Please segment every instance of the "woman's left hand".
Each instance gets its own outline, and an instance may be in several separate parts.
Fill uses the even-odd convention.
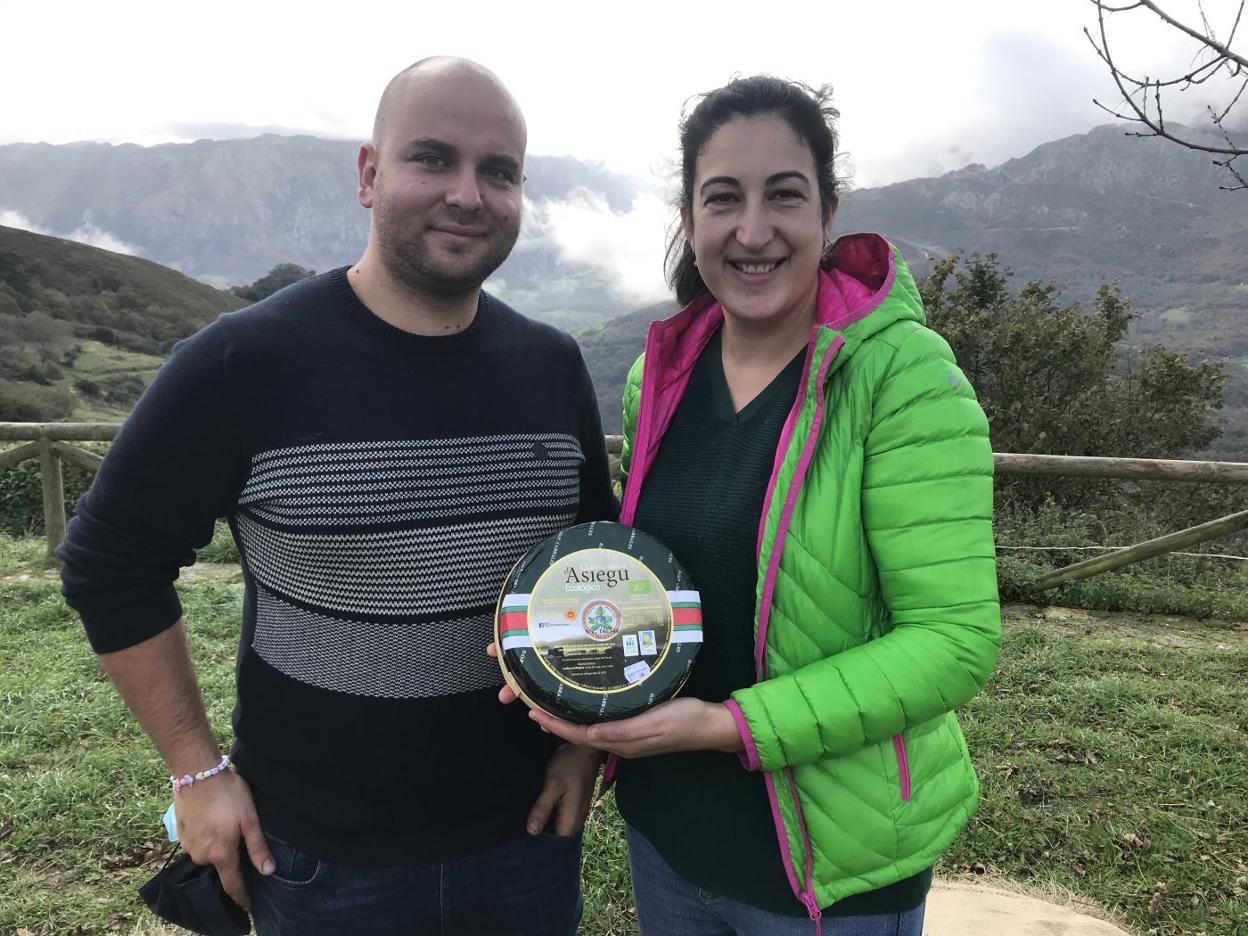
[[[632,758],[684,751],[707,750],[734,752],[743,751],[744,745],[732,716],[724,705],[691,698],[682,698],[662,703],[647,711],[631,718],[591,725],[579,725],[556,718],[542,711],[531,710],[529,716],[545,730],[573,744],[600,749],[625,758]]]

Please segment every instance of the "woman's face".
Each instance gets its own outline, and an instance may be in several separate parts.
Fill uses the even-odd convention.
[[[775,116],[738,117],[722,125],[708,140],[697,159],[690,207],[682,210],[682,224],[704,282],[729,316],[758,325],[774,324],[778,327],[813,314],[818,290],[817,271],[827,234],[821,208],[814,159],[809,147],[782,118]]]

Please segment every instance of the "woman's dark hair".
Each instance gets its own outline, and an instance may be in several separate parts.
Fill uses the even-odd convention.
[[[810,148],[815,165],[822,212],[825,220],[836,207],[838,190],[842,187],[835,173],[838,140],[835,125],[839,113],[831,104],[831,86],[825,85],[816,90],[804,84],[767,75],[756,75],[731,80],[727,85],[705,94],[680,123],[681,183],[678,205],[687,211],[691,209],[697,159],[713,134],[726,123],[738,117],[774,116],[783,119]],[[691,246],[678,223],[669,240],[666,256],[667,279],[681,305],[688,303],[706,288],[696,265]]]

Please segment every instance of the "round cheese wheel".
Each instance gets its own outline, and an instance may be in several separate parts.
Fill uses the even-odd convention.
[[[516,564],[505,583],[497,609],[495,633],[500,663],[506,683],[529,705],[569,721],[583,724],[629,717],[675,695],[684,683],[702,640],[701,599],[671,551],[649,535],[626,525],[601,521],[571,527],[534,546]]]

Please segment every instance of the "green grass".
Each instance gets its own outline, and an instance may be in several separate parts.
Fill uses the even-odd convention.
[[[1198,554],[1167,554],[1052,589],[1040,590],[1033,584],[1053,571],[1104,553],[1065,548],[1094,544],[1118,548],[1151,539],[1184,526],[1244,508],[1241,492],[1221,490],[1210,503],[1193,508],[1186,519],[1159,520],[1142,494],[1129,510],[1115,505],[1103,510],[1071,510],[1051,503],[1032,512],[998,508],[993,527],[998,546],[998,577],[1003,600],[1113,611],[1126,611],[1248,621],[1248,562]],[[1241,534],[1191,548],[1229,556],[1248,556],[1248,538]],[[1148,497],[1161,496],[1155,489],[1148,492]]]
[[[999,668],[987,690],[960,713],[984,785],[980,811],[944,862],[951,870],[983,869],[1022,883],[1073,891],[1118,911],[1138,930],[1163,934],[1235,934],[1248,913],[1248,630],[1186,621],[1175,627],[1123,615],[1116,628],[1107,628],[1092,615],[1073,628],[1024,619],[1009,627]]]
[[[240,559],[239,553],[228,524],[222,520],[218,520],[215,525],[213,538],[207,546],[197,552],[197,556],[200,562],[217,563],[237,563]]]
[[[938,873],[998,876],[1043,890],[1074,892],[1119,914],[1140,934],[1234,936],[1248,915],[1248,629],[1236,624],[1012,606],[1000,665],[987,690],[962,711],[962,719],[984,788],[980,811],[943,861]],[[0,933],[157,934],[140,910],[134,889],[161,861],[159,816],[169,801],[161,763],[102,675],[43,558],[42,541],[0,539]],[[194,650],[214,726],[227,744],[242,586],[201,578],[182,586]],[[622,936],[636,932],[618,817],[609,801],[590,818],[584,870],[587,936]]]
[[[137,352],[91,340],[78,340],[82,351],[74,361],[71,373],[80,378],[100,377],[120,373],[134,373],[149,379],[164,361],[163,357]]]
[[[150,382],[156,371],[164,361],[163,357],[137,352],[91,340],[79,340],[81,352],[70,367],[65,368],[64,386],[74,392],[78,402],[70,417],[71,421],[85,421],[122,422],[131,410],[131,404],[119,405],[80,394],[75,387],[76,380],[97,380],[114,376],[130,374],[139,376],[145,384]]]
[[[26,537],[15,537],[0,535],[0,576],[12,576],[54,569],[54,561],[48,556],[46,540],[32,536]]]
[[[1224,561],[1164,556],[1113,572],[1104,573],[1079,581],[1044,590],[1037,589],[1033,583],[1065,562],[1073,563],[1087,557],[1082,553],[1056,562],[1033,558],[1036,554],[1022,554],[1003,551],[998,554],[998,570],[1002,599],[1008,601],[1041,603],[1108,611],[1130,611],[1148,614],[1171,614],[1248,621],[1248,576]],[[1190,568],[1202,563],[1208,567],[1193,574]]]

